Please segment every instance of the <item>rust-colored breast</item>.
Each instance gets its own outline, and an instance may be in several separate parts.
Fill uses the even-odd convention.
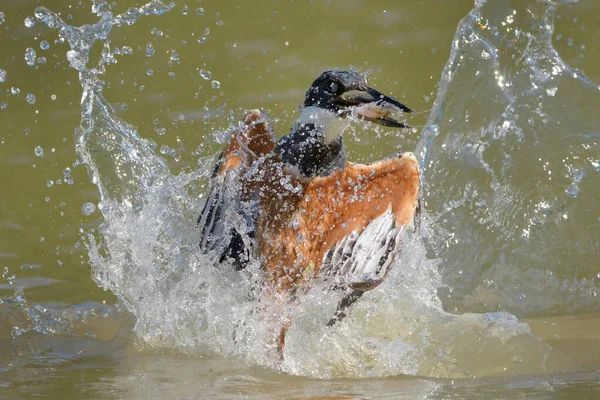
[[[265,186],[272,186],[269,193],[263,197],[257,232],[260,239],[261,254],[275,286],[284,292],[295,285],[303,284],[318,275],[325,252],[353,231],[361,232],[367,225],[391,207],[397,225],[408,225],[413,221],[419,192],[419,170],[417,161],[411,153],[406,153],[402,156],[369,165],[347,163],[346,168],[326,177],[319,177],[307,182],[291,177],[287,178],[288,190],[280,184],[281,179],[267,182]],[[288,188],[302,187],[302,193],[294,193]],[[278,171],[278,176],[285,172]]]
[[[272,287],[283,292],[305,283],[318,276],[325,253],[353,231],[360,233],[372,221],[380,216],[391,207],[397,225],[408,225],[413,221],[419,192],[419,170],[417,161],[411,153],[368,165],[348,163],[345,168],[328,176],[305,180],[288,173],[275,153],[276,140],[264,115],[258,110],[250,110],[244,122],[244,127],[234,132],[230,141],[222,156],[219,174],[231,169],[240,169],[239,177],[242,181],[242,198],[258,200],[260,209],[256,229],[256,252],[261,256]]]

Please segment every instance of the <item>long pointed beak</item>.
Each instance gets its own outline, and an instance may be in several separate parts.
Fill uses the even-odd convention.
[[[404,123],[399,121],[394,118],[395,115],[403,113],[411,113],[412,110],[395,99],[385,95],[368,86],[365,90],[352,90],[344,93],[338,97],[338,103],[343,106],[350,107],[354,107],[359,118],[376,123],[380,125],[391,127],[404,128],[409,127]]]

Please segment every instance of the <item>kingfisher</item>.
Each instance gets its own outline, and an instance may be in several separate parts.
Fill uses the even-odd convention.
[[[398,117],[413,110],[369,86],[365,75],[357,71],[330,70],[321,74],[308,90],[298,118],[294,123],[289,134],[277,140],[265,114],[259,110],[249,110],[242,124],[233,130],[230,140],[218,158],[211,178],[209,192],[198,221],[201,251],[215,256],[217,265],[232,265],[241,271],[253,260],[260,260],[267,292],[277,301],[291,303],[302,293],[307,292],[316,278],[326,280],[335,289],[345,291],[328,325],[334,325],[343,319],[351,305],[366,292],[375,288],[384,281],[391,267],[399,261],[406,231],[413,226],[418,215],[420,175],[418,162],[411,152],[402,152],[368,165],[348,162],[344,142],[344,134],[353,119],[395,128],[408,128]],[[285,335],[292,319],[287,316],[278,337],[279,349],[283,350]]]

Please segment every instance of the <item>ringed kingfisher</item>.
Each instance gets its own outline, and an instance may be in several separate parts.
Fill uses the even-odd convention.
[[[365,74],[355,71],[330,70],[323,73],[315,80],[307,92],[299,117],[294,123],[289,134],[277,140],[264,113],[259,110],[249,110],[243,123],[233,132],[229,142],[218,158],[211,180],[209,193],[198,221],[201,234],[200,247],[203,252],[216,255],[218,264],[229,262],[242,271],[252,259],[261,260],[267,292],[279,301],[290,302],[309,289],[313,280],[319,278],[329,280],[333,288],[342,289],[345,293],[328,325],[334,325],[346,315],[347,309],[367,291],[374,289],[384,280],[390,269],[399,260],[405,233],[413,224],[418,214],[420,175],[418,162],[411,152],[402,152],[383,160],[368,164],[348,162],[343,141],[344,132],[354,118],[389,127],[406,128],[406,124],[398,120],[396,116],[412,112],[408,107],[368,86]],[[279,349],[283,351],[285,335],[291,323],[290,316],[283,316],[285,321],[277,338]]]

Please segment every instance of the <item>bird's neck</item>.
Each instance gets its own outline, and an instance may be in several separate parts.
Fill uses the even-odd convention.
[[[283,162],[287,166],[289,171],[299,176],[306,178],[328,175],[337,170],[344,168],[346,160],[343,146],[342,135],[349,124],[347,120],[339,117],[335,112],[316,107],[309,106],[302,109],[301,115],[295,122],[289,135],[283,137],[278,144],[278,151]]]
[[[293,134],[295,129],[293,128],[301,127],[312,126],[315,131],[324,138],[325,143],[330,143],[337,140],[349,126],[349,120],[345,118],[341,118],[336,112],[329,110],[313,106],[308,106],[303,108],[299,117],[292,128],[291,134]]]

